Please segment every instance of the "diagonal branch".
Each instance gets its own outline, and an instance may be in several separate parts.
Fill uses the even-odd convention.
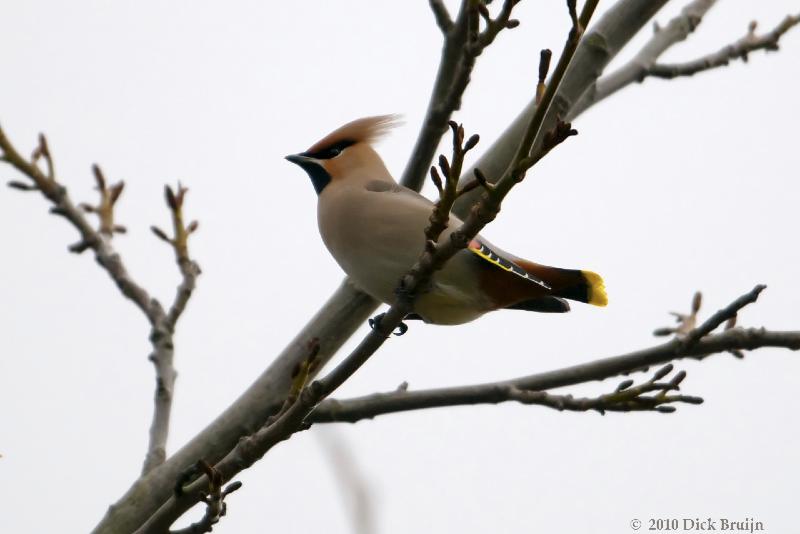
[[[417,262],[401,280],[396,301],[358,346],[324,377],[305,386],[291,402],[286,402],[280,412],[252,435],[241,438],[233,449],[213,467],[225,482],[260,459],[273,447],[306,427],[305,420],[315,407],[345,382],[377,351],[412,310],[415,296],[426,289],[433,274],[458,252],[486,225],[495,218],[505,197],[515,185],[521,181],[532,164],[528,162],[533,144],[543,132],[542,121],[562,76],[573,57],[583,33],[599,0],[587,0],[579,19],[575,11],[575,0],[567,0],[573,24],[553,77],[554,81],[542,97],[541,113],[533,116],[512,165],[495,187],[487,191],[461,226],[441,242],[432,228],[442,213],[435,208],[430,227],[425,232],[429,241]],[[202,496],[201,489],[207,485],[207,477],[202,477],[188,486],[184,495],[174,495],[137,530],[137,534],[161,533],[194,505]],[[463,129],[454,125],[454,145],[459,153],[467,152],[463,143]],[[309,356],[309,361],[316,360],[318,353],[315,347]],[[467,146],[474,146],[478,138],[471,138]],[[550,151],[551,146],[540,150]]]
[[[600,78],[587,89],[570,112],[570,116],[575,117],[586,109],[634,82],[643,80],[648,69],[653,66],[661,55],[674,45],[686,39],[698,26],[707,12],[715,5],[717,0],[693,0],[685,6],[677,16],[670,20],[668,24],[662,28],[655,24],[653,35],[632,60],[615,71]]]
[[[597,79],[609,63],[639,31],[669,0],[618,0],[605,11],[600,19],[592,26],[580,44],[575,56],[554,97],[550,111],[546,114],[543,125],[546,131],[552,129],[560,119],[573,120],[580,112],[573,112],[576,102]],[[475,165],[490,182],[494,183],[502,176],[512,161],[529,121],[539,106],[540,97],[537,90],[537,96],[532,99]],[[452,212],[461,217],[466,215],[479,196],[479,192],[475,191],[458,199]],[[461,180],[470,180],[473,173],[471,168]]]
[[[219,461],[237,442],[242,435],[256,432],[280,406],[288,393],[293,371],[307,356],[307,346],[310,340],[318,338],[320,346],[318,358],[323,365],[365,321],[377,305],[375,300],[357,289],[346,279],[307,324],[287,345],[244,393],[212,422],[175,453],[161,466],[134,482],[128,490],[107,512],[95,529],[96,533],[106,533],[134,531],[170,498],[170,488],[183,470],[201,458],[213,463]],[[617,0],[602,16],[579,46],[573,65],[565,75],[555,100],[563,116],[588,86],[597,78],[608,63],[668,0]],[[478,165],[488,177],[499,176],[507,167],[533,111],[532,105],[527,107],[479,161]],[[453,212],[460,216],[468,212],[477,197],[465,195],[456,202]],[[466,174],[471,179],[474,173],[470,169]]]
[[[451,31],[453,26],[453,21],[447,9],[442,0],[429,0],[430,7],[434,15],[437,24],[440,29],[445,35]]]
[[[740,59],[747,62],[750,53],[758,50],[775,51],[779,49],[780,38],[793,27],[800,22],[800,15],[787,15],[774,29],[764,35],[757,35],[755,31],[757,26],[755,21],[750,24],[747,34],[737,41],[720,49],[716,52],[709,54],[688,62],[668,64],[655,63],[646,71],[646,76],[670,79],[681,76],[691,76],[699,72],[729,65],[730,61]]]
[[[53,169],[52,161],[46,139],[43,135],[39,135],[39,145],[34,152],[33,162],[23,158],[9,140],[0,126],[0,151],[5,161],[26,177],[32,181],[33,185],[25,185],[31,190],[39,190],[53,205],[50,210],[53,214],[62,216],[76,228],[80,235],[80,241],[69,248],[73,252],[79,253],[91,248],[98,262],[112,279],[124,296],[131,300],[145,315],[152,324],[163,311],[158,301],[152,299],[147,291],[133,280],[108,238],[93,228],[79,208],[75,206],[69,197],[66,188],[57,182]],[[36,163],[40,155],[47,159],[48,174],[43,173]],[[17,189],[21,188],[10,185]]]
[[[510,18],[513,8],[520,0],[504,0],[499,14],[494,19],[490,16],[484,3],[479,0],[462,0],[459,13],[455,21],[451,21],[442,2],[431,0],[430,4],[438,24],[443,31],[444,41],[439,68],[425,117],[410,157],[400,181],[406,187],[419,191],[424,183],[425,175],[453,113],[460,108],[462,96],[469,82],[476,59],[494,40],[503,29],[516,27],[519,22]],[[479,31],[479,22],[483,18],[485,25],[484,31]]]
[[[124,228],[114,222],[114,207],[124,188],[123,181],[110,186],[98,165],[92,167],[100,200],[97,206],[83,204],[77,208],[70,198],[66,188],[57,181],[51,153],[44,134],[39,136],[39,143],[30,161],[22,157],[0,127],[0,160],[11,165],[32,183],[13,181],[9,183],[12,188],[25,191],[40,191],[52,204],[51,213],[62,216],[78,230],[81,239],[69,247],[70,252],[79,253],[92,249],[96,260],[112,279],[123,295],[132,301],[144,314],[150,325],[150,339],[152,351],[149,357],[156,369],[156,383],[153,419],[150,430],[150,439],[142,471],[147,472],[163,462],[166,456],[166,444],[169,428],[173,392],[176,375],[173,365],[174,348],[173,337],[175,324],[190,298],[199,269],[188,257],[185,238],[197,227],[183,230],[183,259],[177,258],[183,277],[175,301],[167,313],[162,304],[132,278],[119,255],[110,242],[114,234],[124,232]],[[81,211],[98,215],[99,227],[95,230]],[[41,158],[46,161],[46,172],[40,169],[38,163]]]
[[[740,310],[749,304],[754,303],[758,298],[760,294],[767,287],[760,283],[749,292],[741,296],[724,308],[719,310],[696,328],[688,332],[682,341],[682,349],[685,350],[690,348],[703,338],[728,320],[735,318]]]
[[[747,34],[736,42],[710,54],[688,62],[672,64],[658,64],[658,59],[674,45],[688,38],[696,29],[707,12],[716,4],[716,0],[693,0],[674,18],[664,28],[654,25],[654,34],[648,42],[631,61],[614,72],[603,76],[587,90],[570,113],[571,118],[634,82],[641,82],[650,77],[669,79],[681,76],[690,76],[698,72],[728,65],[731,60],[740,59],[747,61],[749,53],[757,50],[778,51],[779,40],[783,35],[800,22],[800,15],[786,17],[771,31],[759,36],[755,33],[756,23],[751,23]]]
[[[206,504],[206,511],[200,520],[184,528],[168,532],[167,534],[201,534],[212,532],[214,527],[227,512],[226,497],[241,488],[242,484],[238,481],[223,487],[223,483],[217,471],[205,462],[200,460],[186,472],[184,476],[189,477],[197,473],[203,473],[209,482],[207,490],[203,494],[201,501]],[[176,495],[183,492],[183,484],[180,480],[175,488]]]

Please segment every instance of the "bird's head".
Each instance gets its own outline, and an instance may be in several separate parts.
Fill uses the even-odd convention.
[[[394,114],[356,119],[332,132],[303,152],[286,156],[287,160],[298,165],[307,172],[317,193],[320,194],[330,183],[361,178],[381,178],[380,173],[388,174],[382,161],[370,145],[397,124],[397,118]]]

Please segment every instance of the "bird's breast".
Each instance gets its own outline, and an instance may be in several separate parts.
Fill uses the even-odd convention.
[[[395,290],[400,280],[416,262],[424,248],[424,231],[430,215],[431,205],[397,193],[371,191],[340,186],[327,188],[319,197],[318,220],[320,233],[326,246],[339,265],[361,289],[382,302],[392,304],[395,300]],[[435,274],[430,290],[417,299],[415,310],[429,322],[444,324],[456,324],[472,320],[488,310],[478,287],[476,273],[468,253],[464,252],[451,260],[443,269]]]

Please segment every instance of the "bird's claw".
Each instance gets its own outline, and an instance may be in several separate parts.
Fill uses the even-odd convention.
[[[368,319],[368,323],[371,329],[375,330],[380,328],[382,321],[386,314],[385,313],[381,313],[372,318]],[[396,330],[392,332],[395,336],[402,336],[408,331],[408,327],[405,323],[401,321],[397,326]]]
[[[408,327],[406,323],[401,321],[397,327],[397,331],[393,332],[395,336],[401,336],[405,334],[408,330]]]

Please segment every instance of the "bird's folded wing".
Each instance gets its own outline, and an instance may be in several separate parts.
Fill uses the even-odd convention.
[[[539,278],[534,276],[511,260],[498,254],[487,245],[476,238],[469,243],[468,250],[472,252],[479,257],[492,264],[506,271],[516,275],[538,285],[547,290],[552,289],[548,284]]]

